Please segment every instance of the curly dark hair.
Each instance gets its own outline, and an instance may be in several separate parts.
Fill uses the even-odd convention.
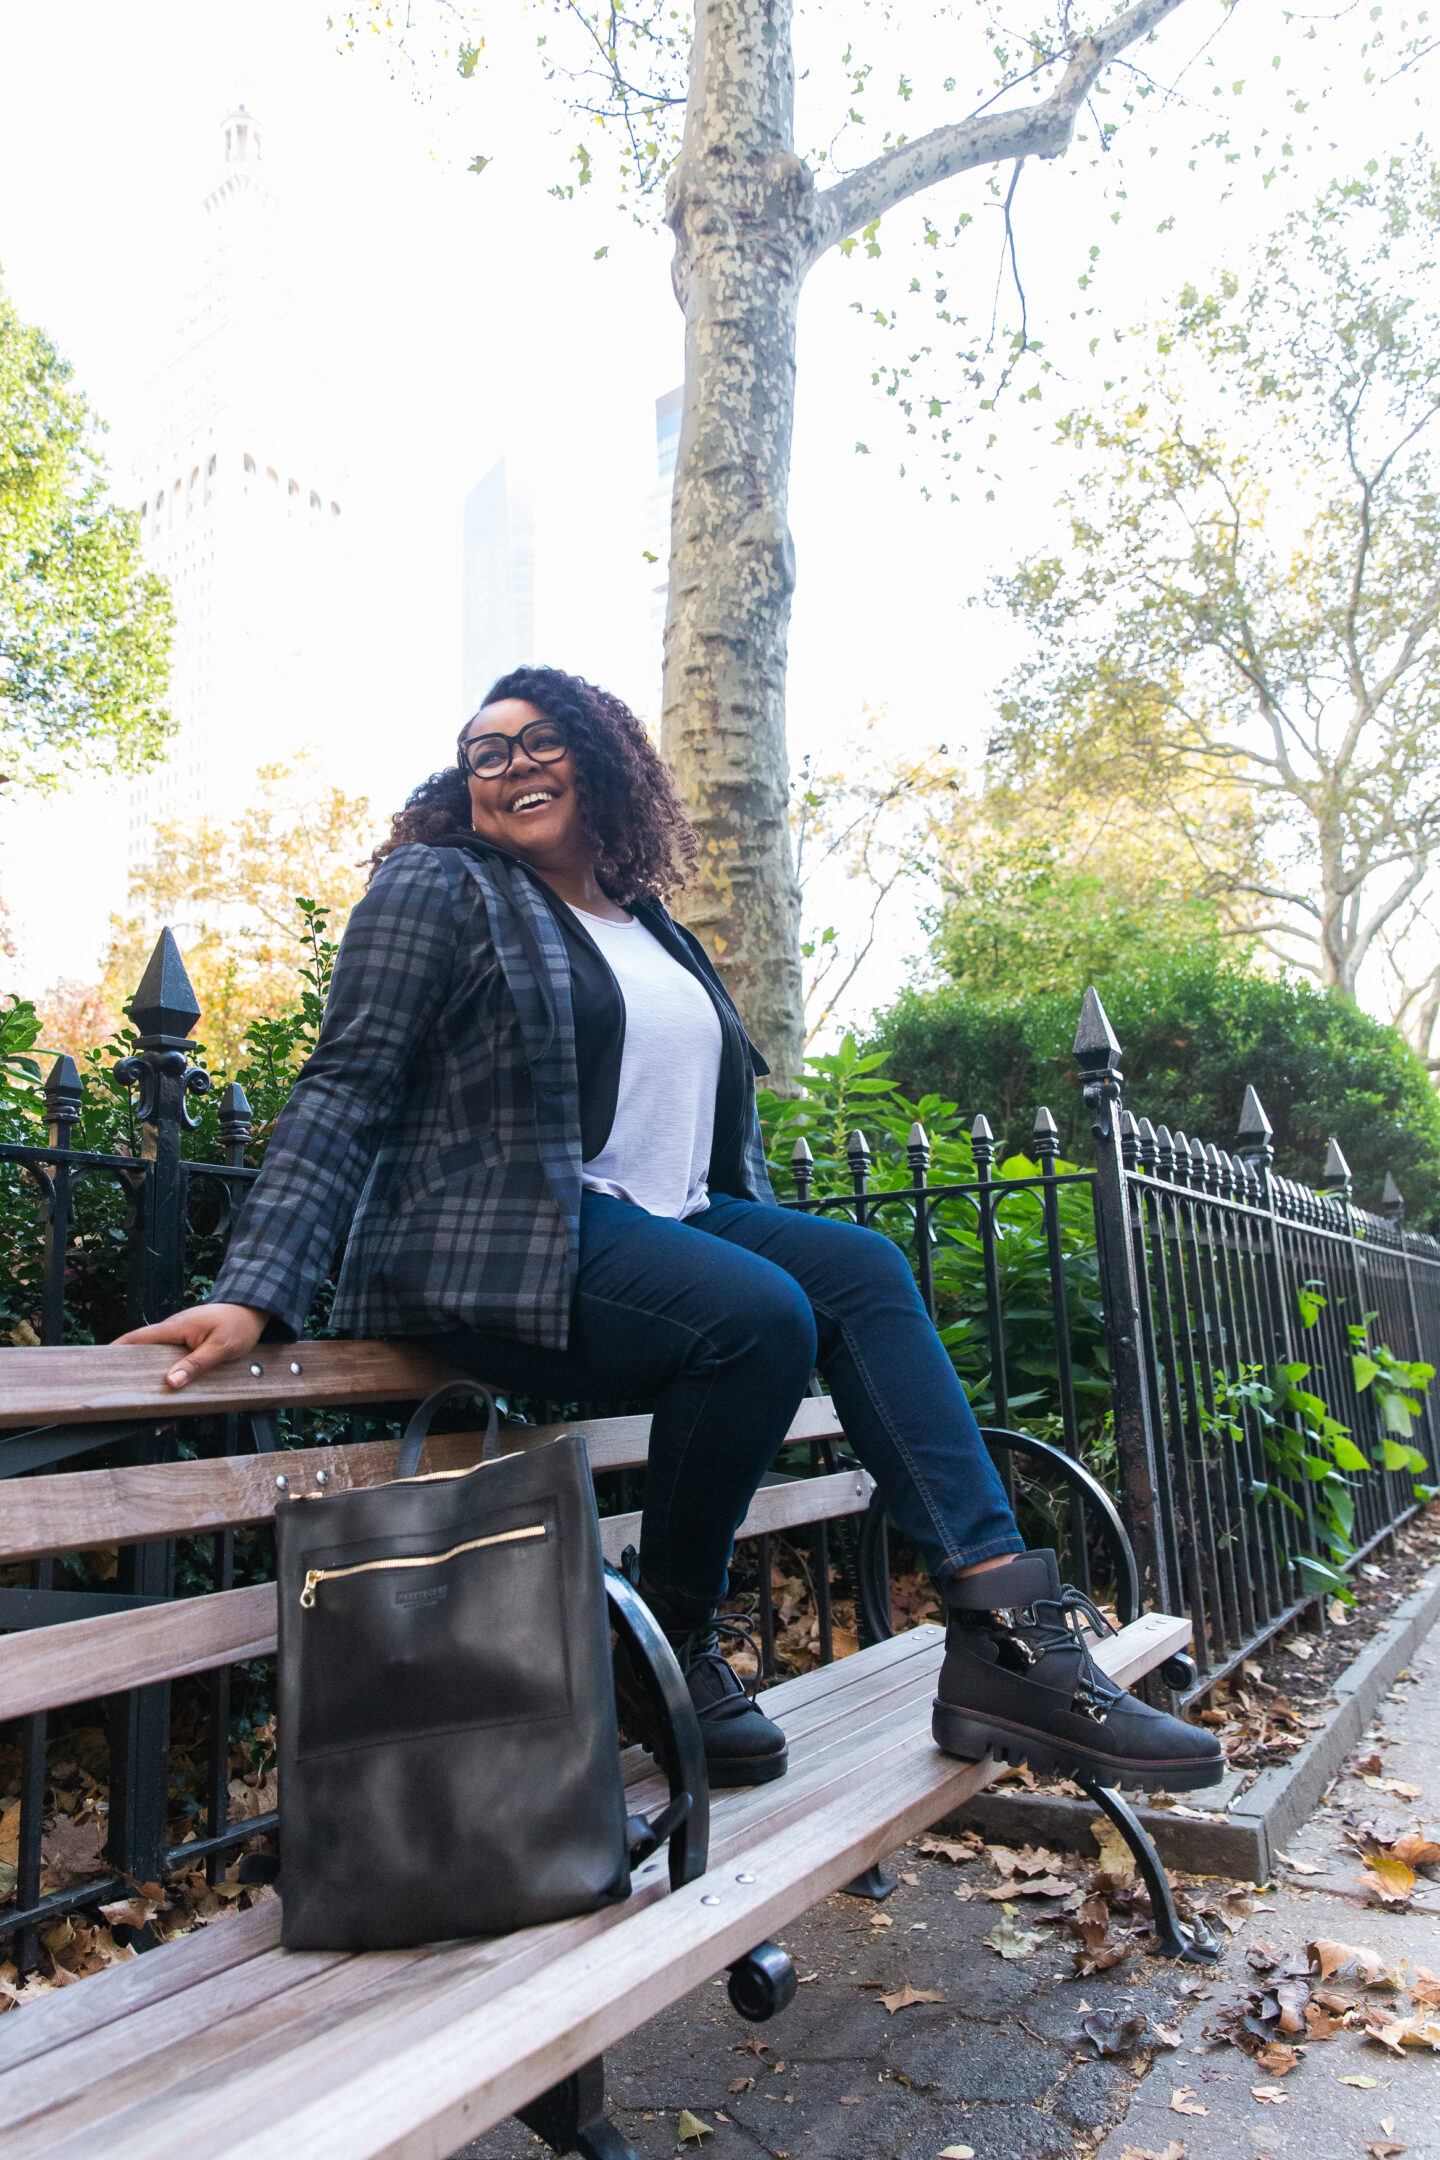
[[[663,898],[688,884],[698,861],[698,841],[669,774],[637,717],[620,699],[577,676],[550,667],[526,666],[508,672],[491,687],[478,710],[507,699],[522,700],[565,727],[575,768],[577,798],[582,823],[593,848],[596,878],[603,891],[620,905],[645,897]],[[461,765],[457,762],[418,785],[392,819],[390,834],[372,856],[372,872],[394,850],[414,842],[436,844],[471,829],[471,812],[467,776]]]

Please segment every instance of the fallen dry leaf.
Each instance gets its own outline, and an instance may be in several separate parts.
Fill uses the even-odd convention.
[[[1377,2086],[1378,2082],[1375,2078],[1359,2074],[1340,2076],[1339,2082],[1348,2086],[1366,2090],[1373,2089]]]
[[[879,2000],[891,2015],[918,2003],[942,2003],[947,1999],[943,1994],[933,1990],[916,1990],[907,1981],[900,1989],[880,1996]]]
[[[1395,2156],[1402,2154],[1409,2149],[1404,2145],[1389,2139],[1365,2140],[1365,2150],[1372,2160],[1395,2160]]]
[[[1013,1916],[1007,1912],[983,1938],[986,1944],[996,1950],[1004,1959],[1012,1961],[1031,1955],[1045,1940],[1044,1935],[1017,1926]]]
[[[1288,1855],[1281,1854],[1277,1857],[1294,1872],[1304,1875],[1313,1875],[1324,1872],[1317,1864],[1294,1858]]]
[[[1182,2036],[1179,2028],[1157,2022],[1151,2019],[1151,2030],[1161,2045],[1167,2049],[1178,2049],[1182,2043]]]
[[[731,2080],[727,2087],[727,2091],[731,2094],[740,2094],[754,2088],[756,2081],[753,2076]]]
[[[894,1924],[890,1916],[880,1913],[870,1915],[869,1925],[874,1928],[889,1928]]]
[[[920,1887],[920,1876],[913,1871],[902,1871],[900,1878],[902,1883],[910,1887]]]
[[[1416,2006],[1440,2009],[1440,1977],[1422,1966],[1418,1966],[1409,1991]]]
[[[1285,2104],[1289,2096],[1278,2087],[1270,2086],[1251,2086],[1252,2097],[1264,2104]]]
[[[713,2128],[687,2109],[682,2109],[679,2113],[677,2124],[677,2136],[682,2145],[692,2140],[698,2144],[704,2137],[713,2135]]]
[[[1373,1776],[1378,1778],[1382,1774],[1383,1768],[1382,1759],[1378,1753],[1372,1753],[1356,1761],[1355,1772],[1360,1776]]]
[[[1059,1897],[1069,1895],[1080,1887],[1073,1879],[1062,1878],[1047,1874],[1028,1880],[1013,1880],[998,1887],[986,1889],[982,1894],[994,1902],[1019,1897]]]
[[[974,2148],[968,2145],[953,2144],[942,2149],[938,2160],[975,2160]]]
[[[1368,1982],[1374,1982],[1384,1970],[1381,1956],[1370,1946],[1349,1944],[1331,1939],[1319,1939],[1307,1945],[1310,1962],[1318,1967],[1321,1979],[1326,1980],[1352,1962],[1360,1964]]]
[[[1089,1826],[1099,1848],[1099,1871],[1112,1875],[1121,1883],[1133,1882],[1135,1871],[1134,1856],[1117,1827],[1106,1818],[1092,1819]]]
[[[1182,2140],[1171,2140],[1158,2152],[1126,2145],[1122,2150],[1118,2160],[1184,2160],[1185,2148]]]
[[[974,1860],[984,1848],[978,1839],[973,1843],[936,1837],[931,1837],[922,1841],[918,1849],[922,1855],[940,1858],[958,1865]]]
[[[158,1903],[143,1895],[99,1905],[98,1909],[112,1928],[117,1925],[126,1924],[138,1929],[144,1927],[157,1915]]]
[[[864,2104],[864,2095],[851,2095],[849,2096],[841,2096],[839,2104],[847,2106],[855,2106]]]
[[[1097,2056],[1121,2056],[1132,2052],[1146,2032],[1147,2019],[1144,2013],[1128,2013],[1114,2008],[1106,2008],[1082,2017],[1080,2023],[1082,2033],[1094,2044]]]
[[[1390,1843],[1389,1850],[1393,1856],[1413,1868],[1440,1866],[1440,1843],[1427,1838],[1417,1830],[1404,1832]]]
[[[1208,2107],[1197,2102],[1195,2096],[1195,2088],[1185,2087],[1174,2090],[1169,2104],[1171,2111],[1188,2116],[1208,2116]]]
[[[1338,2032],[1346,2029],[1348,2010],[1337,2013],[1330,2011],[1313,2001],[1307,2007],[1305,2012],[1306,2038],[1318,2042],[1328,2041]]]
[[[1294,1639],[1283,1646],[1288,1654],[1303,1662],[1307,1662],[1315,1655],[1314,1646],[1301,1639]]]
[[[1410,1783],[1392,1778],[1386,1778],[1381,1781],[1381,1788],[1396,1797],[1408,1800],[1414,1800],[1422,1797],[1422,1788]]]
[[[45,1834],[42,1843],[42,1858],[57,1888],[64,1888],[89,1876],[103,1871],[101,1852],[106,1834],[105,1822],[97,1817],[80,1818],[57,1816],[50,1831]]]
[[[1272,2076],[1282,2077],[1298,2066],[1302,2058],[1299,2051],[1278,2041],[1271,2041],[1261,2048],[1255,2059],[1260,2068]]]
[[[1417,1879],[1414,1869],[1391,1853],[1377,1853],[1368,1860],[1361,1879],[1367,1889],[1387,1904],[1407,1903],[1412,1893]]]

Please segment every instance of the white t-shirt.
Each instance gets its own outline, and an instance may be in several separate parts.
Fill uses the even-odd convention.
[[[699,980],[671,956],[638,918],[615,922],[574,907],[573,911],[602,953],[618,981],[625,1010],[625,1030],[614,1123],[602,1152],[582,1165],[582,1183],[588,1189],[630,1201],[650,1214],[681,1220],[708,1207],[707,1185],[722,1042],[720,1022],[711,997]]]

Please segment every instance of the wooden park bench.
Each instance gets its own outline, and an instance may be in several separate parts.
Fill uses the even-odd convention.
[[[635,2160],[632,2148],[603,2114],[603,2050],[701,1983],[726,1972],[737,2011],[760,2020],[790,2000],[796,1976],[770,1938],[826,1894],[852,1885],[882,1895],[881,1858],[963,1806],[1000,1768],[954,1761],[934,1748],[928,1726],[944,1631],[927,1624],[777,1685],[761,1698],[788,1734],[791,1769],[780,1782],[717,1794],[688,1844],[643,1862],[627,1904],[500,1938],[362,1955],[282,1952],[274,1900],[27,2003],[0,2018],[0,2150],[8,2160],[201,2160],[357,2160],[379,2154],[438,2160],[513,2113],[561,2153]],[[395,1439],[274,1450],[282,1410],[412,1403],[455,1373],[415,1347],[306,1341],[261,1350],[173,1395],[161,1383],[173,1353],[147,1347],[0,1351],[0,1462],[34,1466],[0,1486],[0,1562],[224,1532],[265,1521],[292,1494],[379,1485],[395,1474]],[[262,1656],[276,1646],[275,1585],[264,1583],[55,1622],[0,1636],[0,1720],[18,1720]],[[789,1437],[823,1446],[833,1467],[763,1485],[740,1532],[742,1539],[870,1511],[872,1481],[832,1452],[844,1436],[827,1397],[804,1402]],[[231,1415],[249,1423],[257,1451],[50,1475],[47,1466],[130,1431]],[[1183,1653],[1189,1622],[1148,1613],[1093,1646],[1097,1663],[1129,1684]],[[1203,1958],[1207,1945],[1183,1934],[1155,1851],[1119,1795],[1089,1789],[1136,1846],[1163,1951]],[[644,1465],[649,1418],[578,1419],[596,1471]],[[268,1826],[254,1819],[220,1826],[164,1855],[170,1867],[222,1861]],[[663,1807],[668,1783],[641,1749],[624,1758],[632,1811]],[[480,1434],[433,1435],[426,1467],[460,1469],[479,1459]],[[126,1893],[113,1875],[46,1900],[54,1915]],[[38,1891],[38,1820],[22,1827],[20,1907]],[[602,1519],[607,1558],[635,1539],[638,1515]],[[501,1445],[528,1447],[562,1428],[509,1426]],[[1119,1524],[1098,1485],[1071,1465],[1088,1499]],[[1054,1454],[1019,1436],[990,1434],[991,1442]]]

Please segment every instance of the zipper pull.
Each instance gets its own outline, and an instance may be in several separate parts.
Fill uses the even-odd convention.
[[[316,1602],[315,1593],[316,1587],[323,1578],[325,1570],[312,1570],[307,1572],[299,1601],[302,1609],[313,1609]]]

